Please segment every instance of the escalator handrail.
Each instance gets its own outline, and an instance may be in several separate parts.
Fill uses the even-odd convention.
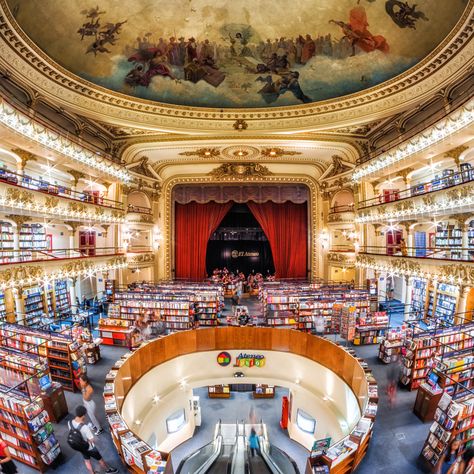
[[[246,458],[245,457],[246,443],[245,426],[243,423],[244,429],[243,434],[239,434],[239,429],[237,429],[237,434],[235,444],[233,450],[232,462],[231,467],[231,474],[235,474],[235,471],[237,463],[236,462],[239,451],[238,446],[239,448],[239,440],[242,439],[244,451],[245,465],[247,466],[248,463]]]
[[[220,455],[221,455],[223,446],[223,437],[219,434],[212,442],[207,445],[214,443],[218,446],[216,450],[215,448],[213,453],[202,465],[194,474],[205,474]]]
[[[269,453],[269,448],[270,444],[267,439],[265,439],[263,435],[259,436],[260,450],[263,459],[273,474],[285,474],[274,462],[271,457]]]

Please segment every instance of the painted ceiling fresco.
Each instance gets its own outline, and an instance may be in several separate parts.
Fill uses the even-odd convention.
[[[467,5],[467,0],[297,0],[135,0],[7,0],[12,13],[23,30],[41,49],[60,65],[82,78],[117,92],[170,104],[218,108],[286,106],[313,102],[339,97],[372,87],[400,74],[420,61],[439,45],[457,23]]]

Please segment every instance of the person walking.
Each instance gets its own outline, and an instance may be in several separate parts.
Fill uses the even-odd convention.
[[[258,437],[254,428],[252,428],[250,433],[249,440],[249,444],[252,458],[253,457],[255,456],[255,454],[259,454],[260,448],[259,441]]]
[[[75,417],[72,421],[68,423],[69,431],[67,440],[69,445],[75,450],[80,452],[82,455],[87,469],[90,474],[96,474],[92,466],[91,459],[97,460],[102,469],[104,469],[106,473],[117,473],[118,469],[107,464],[103,459],[101,454],[95,445],[95,437],[90,427],[85,422],[85,415],[88,414],[88,410],[84,406],[80,405],[76,407],[75,413]]]
[[[89,379],[86,374],[81,374],[79,378],[79,382],[82,394],[84,407],[86,408],[88,416],[92,424],[93,429],[96,436],[97,436],[103,433],[103,429],[101,427],[96,415],[96,406],[95,402],[92,397],[93,397],[94,390],[91,384]]]
[[[0,468],[2,473],[9,474],[15,474],[18,472],[15,464],[12,459],[12,457],[7,445],[4,440],[0,438]]]

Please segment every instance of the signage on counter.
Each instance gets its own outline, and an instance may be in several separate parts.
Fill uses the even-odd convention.
[[[237,357],[235,362],[234,367],[264,367],[266,360],[264,355],[240,353]]]

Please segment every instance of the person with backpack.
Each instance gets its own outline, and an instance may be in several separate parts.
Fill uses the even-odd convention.
[[[2,473],[9,474],[14,474],[18,473],[17,468],[12,459],[11,454],[6,443],[0,438],[0,469]]]
[[[86,467],[90,474],[94,474],[94,470],[92,466],[91,459],[97,460],[106,473],[117,473],[118,469],[107,464],[102,457],[94,442],[95,438],[91,429],[85,422],[85,418],[87,411],[85,407],[81,405],[76,407],[75,413],[75,417],[72,421],[68,423],[69,431],[67,441],[70,447],[75,450],[80,452],[83,456]]]
[[[103,433],[103,429],[101,428],[100,423],[96,415],[96,405],[93,396],[94,390],[87,375],[82,373],[79,377],[79,383],[81,390],[83,398],[83,404],[86,409],[94,430],[94,434],[97,436]]]

